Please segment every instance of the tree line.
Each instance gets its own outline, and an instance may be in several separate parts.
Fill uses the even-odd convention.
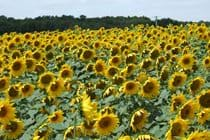
[[[34,18],[16,19],[11,17],[1,16],[0,17],[0,34],[12,32],[19,32],[21,33],[39,31],[46,31],[59,30],[61,31],[67,29],[72,29],[77,25],[82,28],[87,29],[87,28],[92,29],[98,29],[101,27],[108,28],[117,27],[121,28],[125,27],[129,27],[133,25],[141,24],[148,25],[154,25],[158,24],[160,26],[166,26],[170,24],[177,25],[190,23],[191,22],[186,22],[174,20],[169,18],[165,18],[156,20],[151,20],[150,18],[143,16],[139,17],[135,16],[130,17],[130,16],[126,17],[120,16],[115,17],[109,16],[103,17],[87,18],[84,14],[79,17],[77,17],[64,15],[62,16],[41,16]],[[210,25],[209,21],[204,23]]]

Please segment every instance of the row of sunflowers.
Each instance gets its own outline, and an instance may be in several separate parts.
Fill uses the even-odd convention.
[[[185,25],[163,27],[157,26],[139,25],[121,29],[117,28],[108,29],[102,28],[95,30],[83,29],[77,27],[63,31],[48,31],[28,33],[23,34],[14,32],[3,34],[0,39],[0,139],[41,140],[95,139],[106,140],[156,140],[160,139],[173,140],[210,140],[210,134],[210,28],[203,24],[189,24]]]

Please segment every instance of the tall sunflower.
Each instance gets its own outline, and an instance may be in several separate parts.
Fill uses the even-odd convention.
[[[15,118],[15,114],[16,110],[15,109],[12,105],[8,100],[3,100],[5,101],[1,100],[0,101],[0,123],[6,123]]]
[[[171,106],[170,108],[171,112],[177,111],[180,106],[185,103],[186,99],[183,93],[182,93],[178,95],[172,95]]]
[[[187,78],[187,75],[183,72],[175,72],[171,77],[168,83],[169,89],[174,90],[179,87],[183,85]]]
[[[119,119],[117,115],[110,113],[112,114],[106,114],[108,113],[101,115],[97,118],[97,119],[94,126],[95,126],[95,128],[96,132],[100,135],[108,135],[110,134],[118,127]]]
[[[141,94],[143,97],[148,98],[150,99],[155,97],[159,95],[160,86],[158,80],[155,78],[149,77],[148,79],[144,84],[142,88]]]
[[[141,109],[137,111],[132,115],[132,117],[130,122],[130,126],[135,133],[137,130],[141,130],[145,125],[145,124],[147,121],[149,114],[146,110],[142,109]]]
[[[192,69],[192,65],[193,66],[195,62],[194,55],[192,54],[184,54],[180,59],[178,63],[183,69]]]
[[[4,134],[7,139],[16,139],[23,133],[24,129],[24,124],[21,120],[17,119],[13,119],[8,122],[3,124],[2,129]]]
[[[126,95],[130,95],[138,93],[139,89],[140,88],[138,83],[135,81],[130,80],[130,81],[125,82],[122,87],[123,91],[123,93],[128,94]]]
[[[15,60],[14,60],[10,67],[11,73],[13,76],[17,77],[21,75],[25,72],[25,68],[26,68],[25,62],[23,58],[19,58]]]
[[[187,131],[188,127],[187,121],[186,121],[182,119],[176,118],[175,120],[171,121],[170,122],[170,128],[166,134],[166,136],[165,136],[167,140],[174,140],[174,139],[176,136],[183,137],[185,132]]]

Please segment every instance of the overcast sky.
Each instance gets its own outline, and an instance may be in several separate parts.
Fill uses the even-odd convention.
[[[210,21],[210,0],[0,0],[0,15],[4,15],[10,17],[20,18],[31,17],[35,17],[45,15],[59,15],[57,16],[66,15],[72,15],[78,17],[83,14],[89,17],[114,16],[146,16],[152,19],[156,16],[160,18],[168,18],[168,17],[179,20],[188,21],[199,21],[201,20]]]

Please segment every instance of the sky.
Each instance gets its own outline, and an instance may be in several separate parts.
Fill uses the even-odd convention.
[[[170,18],[183,21],[198,21],[202,20],[206,21],[210,21],[210,0],[0,0],[0,15],[4,15],[8,17],[20,18],[22,19],[27,17],[32,18],[39,16],[48,15],[56,16],[67,15],[71,15],[75,17],[79,17],[81,15],[85,15],[88,17],[92,17],[115,16],[146,16],[152,19],[156,16],[160,19],[161,18]]]

